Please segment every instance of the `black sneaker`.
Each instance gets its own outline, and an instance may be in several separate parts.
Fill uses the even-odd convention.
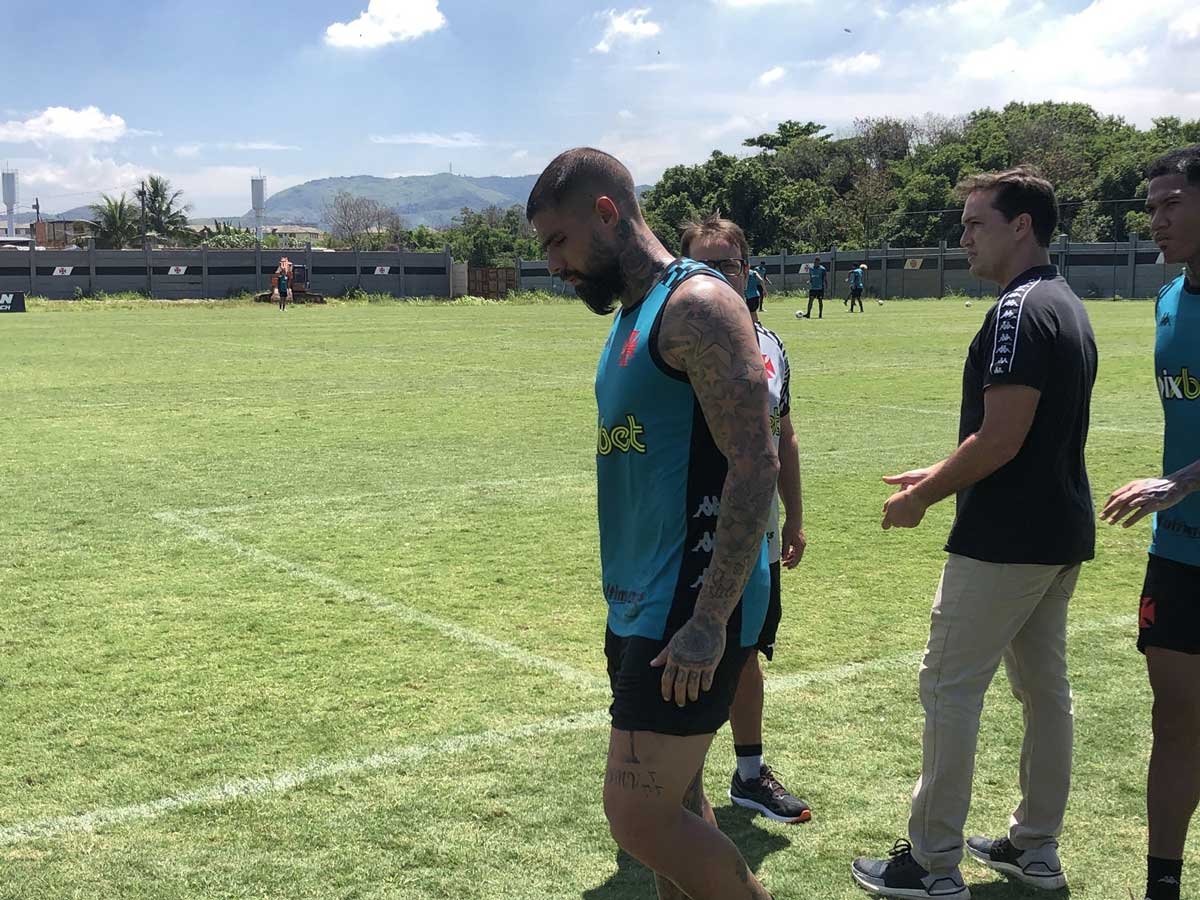
[[[1022,851],[1015,847],[1008,838],[990,839],[983,837],[969,837],[966,842],[967,852],[976,860],[993,869],[1032,887],[1048,890],[1064,888],[1067,882],[1057,852],[1057,845],[1052,842],[1036,849]]]
[[[734,803],[740,806],[755,810],[772,820],[790,823],[801,823],[811,821],[811,811],[807,803],[793,796],[779,781],[771,769],[764,764],[757,779],[743,781],[736,770],[733,775],[729,796]]]
[[[859,858],[852,863],[852,875],[859,886],[871,893],[881,896],[899,898],[939,898],[943,900],[970,900],[970,894],[957,867],[950,873],[938,875],[931,874],[914,859],[910,842],[904,839],[900,839],[895,842],[887,860]]]

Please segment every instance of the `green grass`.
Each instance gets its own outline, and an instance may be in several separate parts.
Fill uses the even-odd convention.
[[[595,525],[593,370],[607,325],[578,305],[533,298],[518,304],[333,303],[325,307],[135,301],[31,304],[30,314],[0,317],[0,470],[6,535],[0,568],[0,898],[563,898],[652,897],[652,881],[610,841],[599,800],[605,744],[602,632]],[[846,867],[854,854],[880,854],[903,832],[919,759],[921,717],[915,670],[953,509],[942,503],[916,532],[881,532],[882,475],[935,460],[954,445],[962,354],[987,305],[932,301],[868,306],[866,315],[799,322],[781,301],[763,316],[785,339],[793,365],[793,416],[801,439],[809,550],[801,569],[784,577],[785,614],[770,679],[794,676],[766,702],[767,757],[816,809],[811,826],[781,826],[732,811],[724,798],[732,762],[727,728],[715,742],[706,783],[722,821],[776,897],[859,898]],[[1133,627],[1148,532],[1101,530],[1098,560],[1086,567],[1072,607],[1072,664],[1077,714],[1076,779],[1062,848],[1075,897],[1115,899],[1144,879],[1144,775],[1149,745],[1149,693]],[[1089,453],[1095,495],[1159,468],[1161,418],[1152,383],[1152,321],[1148,303],[1089,303],[1102,355]],[[1015,797],[1021,718],[1000,674],[985,711],[970,831],[1002,830]],[[14,828],[190,793],[199,801],[79,831],[77,819],[30,836]],[[429,616],[513,646],[545,662],[538,667],[436,630]],[[214,787],[299,770],[308,780],[217,802]],[[973,864],[964,866],[977,897],[1026,896]],[[1187,861],[1200,874],[1194,840]]]

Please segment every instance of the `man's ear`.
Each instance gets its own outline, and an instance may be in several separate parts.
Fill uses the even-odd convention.
[[[1033,234],[1033,227],[1032,216],[1028,213],[1021,213],[1013,220],[1014,232],[1018,238],[1025,234]]]
[[[595,209],[603,224],[608,225],[613,225],[616,221],[620,219],[620,212],[615,203],[610,197],[602,195],[595,200]]]

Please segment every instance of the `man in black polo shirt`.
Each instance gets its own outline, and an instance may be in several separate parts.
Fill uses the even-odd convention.
[[[1094,557],[1094,514],[1084,457],[1097,357],[1093,333],[1084,306],[1049,261],[1048,247],[1058,218],[1053,187],[1032,169],[1020,169],[970,177],[958,186],[965,199],[963,245],[975,275],[1005,288],[970,347],[964,371],[959,447],[949,458],[933,466],[883,479],[900,488],[884,505],[883,527],[917,527],[928,507],[957,492],[957,515],[946,549],[950,553],[933,605],[930,637],[918,678],[925,715],[922,772],[914,793],[907,840],[898,840],[887,860],[856,859],[851,870],[859,884],[873,893],[896,897],[969,898],[958,868],[964,849],[980,862],[1032,886],[1051,889],[1067,884],[1056,851],[1070,784],[1073,720],[1065,654],[1067,607],[1083,562]],[[1026,724],[1019,779],[1022,796],[1006,837],[963,839],[983,697],[1002,659]]]

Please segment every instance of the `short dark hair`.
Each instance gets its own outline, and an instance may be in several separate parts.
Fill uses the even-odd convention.
[[[1147,171],[1147,178],[1151,180],[1160,177],[1176,174],[1183,174],[1189,183],[1195,185],[1200,185],[1200,143],[1184,148],[1175,150],[1161,156],[1150,165]]]
[[[603,195],[614,200],[622,214],[639,219],[641,215],[633,179],[628,169],[615,157],[603,151],[586,146],[565,151],[557,156],[545,169],[533,187],[526,206],[527,219],[531,221],[539,213],[548,209],[557,209],[569,202],[586,196],[590,199]]]
[[[697,221],[693,220],[687,223],[681,239],[681,251],[684,256],[689,256],[692,244],[695,240],[705,238],[718,238],[734,244],[739,248],[742,259],[748,261],[750,253],[748,242],[742,228],[731,220],[721,217],[719,213],[712,213]]]
[[[954,190],[959,198],[964,200],[974,191],[987,190],[995,192],[992,205],[1010,222],[1019,215],[1027,214],[1031,217],[1034,234],[1040,245],[1047,248],[1050,244],[1058,223],[1058,207],[1053,186],[1036,167],[1023,165],[1005,171],[970,175],[961,179]]]

